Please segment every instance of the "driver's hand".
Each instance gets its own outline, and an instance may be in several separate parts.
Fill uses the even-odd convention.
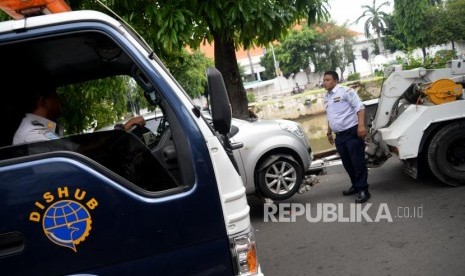
[[[124,124],[124,129],[127,130],[131,129],[132,126],[137,125],[142,127],[145,126],[146,123],[144,118],[141,116],[137,116],[132,118]]]

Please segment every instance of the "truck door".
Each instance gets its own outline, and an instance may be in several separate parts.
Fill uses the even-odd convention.
[[[12,39],[10,34],[0,34],[0,58],[7,64],[29,64],[29,66],[11,66],[10,74],[2,75],[1,80],[6,83],[15,75],[40,74],[40,83],[55,84],[62,99],[81,94],[83,105],[67,116],[91,116],[85,112],[93,108],[83,97],[91,94],[90,81],[96,81],[101,85],[107,78],[123,78],[126,88],[137,84],[143,84],[139,91],[150,91],[156,97],[149,99],[158,105],[157,111],[164,117],[163,126],[155,133],[147,129],[136,128],[130,131],[115,130],[112,125],[106,129],[98,125],[99,117],[90,117],[100,130],[72,132],[68,121],[68,132],[60,139],[14,145],[0,145],[0,275],[67,275],[85,273],[96,275],[190,275],[203,274],[223,275],[232,273],[231,256],[219,194],[207,145],[192,112],[170,87],[169,83],[135,51],[124,36],[100,22],[88,21],[58,27],[54,26],[33,29],[19,33]],[[25,108],[23,101],[32,95],[33,87],[26,84],[17,87],[18,94],[0,104],[6,108]],[[115,104],[117,95],[110,94],[95,100],[102,109],[109,104]],[[8,141],[11,134],[2,132],[3,141]],[[7,36],[10,43],[1,43]]]

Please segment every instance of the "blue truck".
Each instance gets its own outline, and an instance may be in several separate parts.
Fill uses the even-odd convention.
[[[5,67],[1,78],[3,84],[0,112],[4,123],[0,139],[0,275],[262,275],[244,187],[232,154],[232,149],[238,146],[230,143],[227,137],[231,123],[231,109],[222,77],[218,70],[210,68],[207,73],[213,123],[209,124],[189,97],[142,38],[122,21],[97,11],[69,11],[0,22],[0,57]],[[149,105],[156,105],[163,114],[163,124],[156,136],[149,134],[140,126],[127,131],[117,129],[80,133],[69,133],[58,139],[12,145],[12,137],[24,114],[25,105],[35,87],[52,86],[58,89],[79,83],[123,76],[127,77],[130,88],[134,85],[141,89]]]

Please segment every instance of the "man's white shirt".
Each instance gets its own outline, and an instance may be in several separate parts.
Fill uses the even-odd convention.
[[[325,94],[324,101],[324,105],[326,109],[327,118],[330,127],[333,132],[340,132],[348,129],[358,124],[358,119],[357,112],[364,108],[364,106],[360,99],[355,90],[345,87],[338,85],[336,85],[333,89]]]
[[[46,118],[30,113],[26,113],[26,114],[16,132],[13,138],[13,144],[17,144],[56,139],[61,138],[56,133],[57,124],[55,122],[51,121]]]

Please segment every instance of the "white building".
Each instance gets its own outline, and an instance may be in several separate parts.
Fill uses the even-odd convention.
[[[270,99],[274,99],[285,96],[291,95],[297,85],[301,88],[308,89],[318,87],[322,80],[322,76],[317,74],[312,73],[308,75],[302,70],[296,74],[287,78],[280,76],[272,80],[263,81],[260,74],[265,71],[264,67],[260,65],[260,59],[266,52],[264,48],[255,48],[248,51],[241,50],[236,53],[238,63],[243,67],[246,78],[244,81],[244,86],[248,93],[254,93],[255,99],[258,101]],[[355,70],[362,78],[370,76],[377,70],[383,70],[385,64],[395,62],[396,56],[405,57],[406,53],[399,51],[390,54],[388,50],[386,55],[374,55],[374,38],[367,39],[363,34],[357,33],[353,46],[353,50],[355,57]],[[452,49],[451,44],[428,47],[426,52],[432,56],[439,50],[448,49]],[[456,43],[455,46],[459,57],[465,58],[465,43]],[[344,72],[344,80],[351,74],[355,73],[353,64],[349,64]],[[412,52],[412,55],[418,58],[422,58],[423,56],[421,49],[417,49]],[[255,77],[251,76],[253,72]]]

